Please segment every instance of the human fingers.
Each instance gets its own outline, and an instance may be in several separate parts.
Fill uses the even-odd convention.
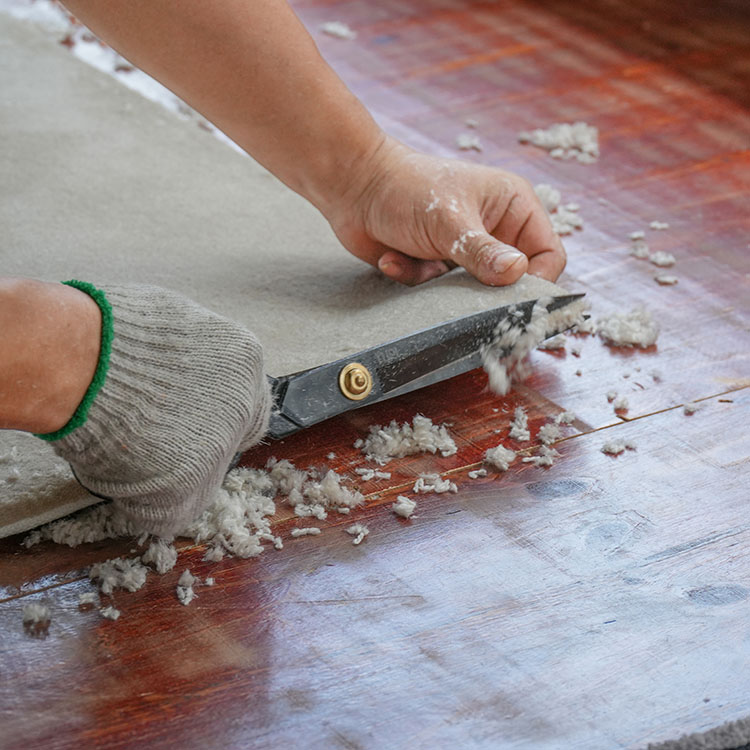
[[[452,260],[463,267],[484,284],[492,286],[502,286],[511,284],[519,279],[527,269],[529,263],[527,257],[515,247],[499,240],[484,229],[464,230],[455,241],[448,252]]]
[[[378,260],[377,264],[380,271],[392,280],[411,286],[417,285],[443,274],[450,270],[455,265],[439,260],[424,260],[415,258],[394,250],[388,250]]]
[[[510,243],[528,258],[528,273],[539,276],[554,282],[562,272],[566,264],[566,254],[561,239],[554,230],[548,214],[532,187],[526,180],[519,180],[515,193],[498,225],[492,233],[496,238]]]

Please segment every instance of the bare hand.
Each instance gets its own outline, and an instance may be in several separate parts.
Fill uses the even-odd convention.
[[[381,147],[357,187],[327,216],[340,241],[351,253],[381,270],[388,277],[405,284],[418,284],[440,275],[457,266],[462,266],[483,283],[498,286],[513,283],[526,271],[554,282],[565,267],[565,251],[530,183],[517,175],[500,169],[420,154],[388,138]]]

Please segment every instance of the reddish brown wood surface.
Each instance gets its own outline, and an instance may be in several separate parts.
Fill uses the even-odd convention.
[[[358,548],[341,529],[352,521],[334,514],[320,537],[292,540],[286,532],[299,523],[281,508],[276,525],[286,544],[255,559],[202,563],[203,549],[186,547],[175,572],[150,579],[141,592],[114,594],[123,617],[114,624],[77,607],[87,565],[130,550],[129,540],[71,550],[45,545],[24,551],[16,538],[0,542],[0,747],[477,748],[638,748],[750,714],[750,572],[748,519],[750,379],[750,15],[740,2],[663,4],[650,0],[589,2],[300,2],[293,3],[336,68],[390,130],[419,147],[450,154],[466,117],[477,118],[484,151],[466,158],[519,171],[535,182],[548,181],[581,206],[586,228],[566,242],[570,258],[564,284],[587,293],[595,316],[644,303],[663,323],[658,345],[647,352],[612,350],[593,337],[580,337],[581,355],[535,352],[533,377],[506,398],[492,397],[478,372],[348,415],[247,455],[244,462],[259,466],[270,455],[345,471],[363,464],[352,444],[372,424],[423,414],[451,424],[460,450],[453,458],[412,457],[389,464],[392,480],[362,484],[369,502],[360,515],[372,532]],[[563,457],[548,471],[519,462],[505,475],[472,481],[466,477],[487,448],[506,438],[508,418],[518,403],[528,408],[534,430],[563,408],[579,415],[558,448]],[[603,156],[595,166],[558,161],[515,140],[519,130],[579,118],[600,126]],[[627,234],[654,219],[670,222],[670,230],[648,233],[650,245],[676,254],[677,287],[658,287],[652,266],[627,256]],[[448,472],[461,488],[457,495],[424,496],[413,521],[396,520],[387,505],[424,470]],[[49,601],[54,617],[46,639],[31,638],[20,625],[22,605],[34,599]],[[176,602],[173,585],[184,567],[218,581],[187,608]],[[323,37],[316,25],[335,18],[359,31],[354,42]],[[600,453],[604,440],[630,437],[638,449],[615,458]],[[631,408],[621,420],[604,397],[610,389],[628,396]],[[704,398],[702,409],[688,418],[679,405]]]

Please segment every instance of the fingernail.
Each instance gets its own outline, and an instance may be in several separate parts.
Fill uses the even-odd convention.
[[[514,248],[508,247],[495,251],[492,256],[491,261],[491,266],[493,271],[499,274],[505,273],[513,264],[523,257],[523,254]]]
[[[378,261],[378,267],[381,272],[390,277],[396,277],[400,275],[403,269],[403,267],[398,263],[394,261],[390,261],[384,262]]]

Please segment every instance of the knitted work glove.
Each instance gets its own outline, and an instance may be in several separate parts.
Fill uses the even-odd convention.
[[[267,429],[271,396],[263,371],[262,347],[252,333],[235,323],[209,311],[181,295],[158,287],[139,285],[109,286],[101,291],[82,281],[65,282],[91,295],[102,311],[102,343],[98,368],[85,397],[68,424],[57,432],[38,436],[50,441],[56,453],[68,461],[78,481],[93,494],[113,500],[144,531],[165,536],[173,535],[204,510],[220,486],[235,454],[259,442]]]

